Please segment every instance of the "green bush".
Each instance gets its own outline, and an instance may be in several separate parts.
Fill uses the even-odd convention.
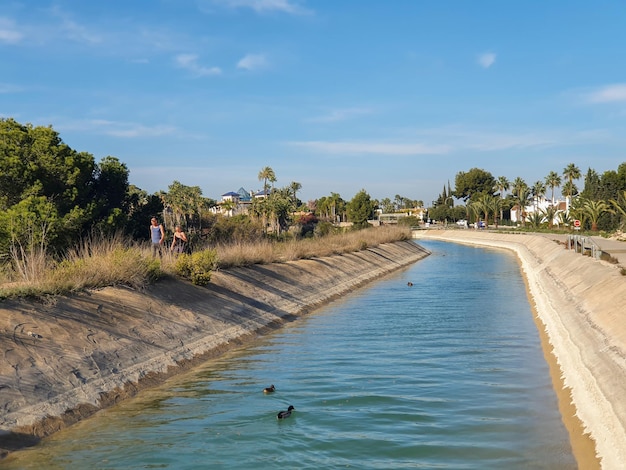
[[[180,254],[176,260],[174,267],[175,272],[180,276],[190,280],[195,285],[205,286],[210,282],[211,276],[211,272],[217,267],[217,254],[216,250],[207,249],[190,254]]]

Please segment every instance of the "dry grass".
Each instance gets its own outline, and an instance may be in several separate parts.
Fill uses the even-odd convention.
[[[95,288],[114,285],[126,285],[136,288],[140,288],[166,274],[175,275],[175,258],[165,250],[163,258],[153,259],[149,248],[129,243],[120,236],[110,237],[93,237],[85,240],[60,261],[53,261],[41,248],[30,251],[14,250],[11,254],[11,263],[5,265],[0,273],[0,298],[51,295],[71,292],[88,288]],[[265,241],[247,244],[241,243],[216,247],[219,268],[283,262],[357,251],[386,243],[410,239],[410,229],[399,227],[381,227],[310,239],[294,240],[280,243]]]
[[[143,286],[157,278],[161,273],[159,262],[146,256],[146,251],[124,243],[120,236],[107,238],[103,237],[86,239],[77,247],[69,252],[63,260],[56,261],[39,249],[29,251],[13,249],[11,266],[4,270],[4,281],[0,286],[0,298],[15,297],[38,296],[63,293],[89,288],[94,288],[122,284],[137,288]]]
[[[349,231],[345,233],[329,235],[324,237],[307,239],[294,240],[278,243],[263,241],[258,243],[248,244],[221,245],[216,247],[218,255],[218,265],[222,268],[255,264],[266,264],[274,262],[284,262],[358,251],[376,246],[381,244],[410,239],[412,234],[408,227],[395,227],[387,226],[357,231]]]

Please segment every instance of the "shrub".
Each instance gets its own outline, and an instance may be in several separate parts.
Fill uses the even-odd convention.
[[[180,276],[190,280],[195,285],[205,286],[210,282],[211,276],[211,272],[217,267],[217,254],[216,250],[207,249],[190,254],[180,254],[176,260],[174,267],[175,272]]]

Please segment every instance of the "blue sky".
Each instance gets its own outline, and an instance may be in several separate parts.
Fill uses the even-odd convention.
[[[616,169],[626,158],[626,2],[617,1],[321,0],[20,0],[0,0],[0,116],[35,125],[52,125],[71,148],[92,153],[97,161],[108,155],[116,156],[130,168],[130,182],[149,192],[164,190],[175,180],[201,188],[205,196],[217,199],[227,191],[259,189],[258,173],[265,165],[274,168],[279,188],[296,181],[303,185],[299,197],[305,201],[338,192],[347,201],[362,188],[377,199],[399,195],[430,203],[457,173],[477,167],[508,178],[523,177],[529,185],[574,162],[584,174],[590,166],[600,173]]]

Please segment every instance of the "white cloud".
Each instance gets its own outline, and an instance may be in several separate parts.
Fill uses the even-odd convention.
[[[62,122],[55,127],[61,130],[68,130],[86,132],[91,132],[97,134],[101,134],[115,137],[130,138],[157,137],[167,135],[178,134],[177,128],[173,126],[163,125],[148,126],[130,122],[113,121],[101,119],[86,120]]]
[[[484,53],[479,56],[478,61],[479,65],[480,65],[484,68],[488,68],[490,67],[495,63],[496,59],[496,54],[492,53]]]
[[[626,101],[626,84],[614,84],[612,85],[608,85],[597,89],[588,94],[587,98],[589,102],[594,103],[602,103],[621,102]]]
[[[191,72],[195,77],[209,76],[220,75],[223,71],[218,67],[205,67],[198,64],[198,59],[197,55],[193,54],[181,54],[175,57],[175,61],[178,67],[185,69]]]
[[[344,109],[338,109],[332,110],[324,115],[308,119],[307,122],[335,122],[344,121],[356,116],[370,114],[373,112],[369,109],[363,108],[346,108]]]
[[[8,18],[0,17],[0,43],[16,44],[21,41],[24,36],[21,32],[17,30],[14,21]]]
[[[213,0],[212,3],[230,8],[249,8],[259,13],[277,11],[292,14],[307,14],[311,11],[301,6],[302,1],[294,0]]]
[[[254,70],[266,67],[269,64],[265,56],[261,54],[248,54],[240,60],[237,64],[237,68],[248,70]]]
[[[445,145],[430,145],[419,143],[395,143],[359,141],[350,142],[346,141],[342,142],[314,141],[304,141],[302,142],[291,142],[290,145],[330,154],[362,154],[395,155],[401,156],[410,155],[419,155],[444,154],[449,151],[449,147]]]
[[[466,152],[498,152],[521,149],[556,148],[605,141],[610,138],[610,133],[602,129],[592,129],[576,131],[556,130],[548,132],[543,130],[499,131],[484,131],[477,129],[454,126],[446,126],[441,128],[421,129],[411,132],[411,136],[405,136],[402,142],[392,142],[386,140],[322,141],[303,141],[289,142],[290,145],[326,154],[349,155],[377,155],[400,156],[423,155],[448,155]]]

